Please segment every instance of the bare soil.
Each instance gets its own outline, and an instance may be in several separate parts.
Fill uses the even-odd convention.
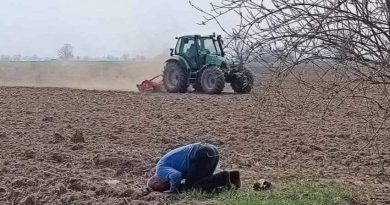
[[[324,119],[320,123],[316,120],[320,114],[313,111],[301,116],[286,114],[282,115],[276,108],[266,113],[258,109],[251,95],[237,95],[233,94],[213,95],[194,94],[140,93],[120,91],[103,91],[54,88],[0,87],[0,204],[148,204],[182,203],[168,195],[153,193],[144,197],[141,191],[147,180],[154,172],[154,166],[160,156],[171,149],[184,144],[201,141],[215,144],[221,151],[221,168],[241,169],[244,187],[250,187],[257,179],[264,178],[274,181],[293,179],[312,179],[331,180],[344,183],[360,190],[368,191],[369,195],[365,202],[375,204],[390,204],[390,177],[385,173],[381,173],[380,162],[384,165],[385,172],[390,173],[390,148],[386,146],[380,157],[373,148],[364,148],[368,139],[358,127],[362,122],[353,118],[354,113],[359,111],[359,102],[350,102],[349,109],[341,109]],[[388,141],[379,141],[387,145]]]
[[[137,91],[136,84],[153,77],[162,73],[163,63],[163,59],[156,59],[140,62],[121,61],[115,62],[100,62],[76,61],[72,62],[62,61],[24,62],[0,62],[0,86],[12,86],[35,87],[62,87],[87,89]]]

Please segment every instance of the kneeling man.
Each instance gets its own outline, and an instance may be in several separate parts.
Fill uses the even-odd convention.
[[[148,187],[154,191],[167,192],[172,192],[176,193],[183,190],[196,189],[202,191],[210,192],[218,188],[223,187],[232,188],[233,185],[237,190],[240,186],[240,175],[238,171],[222,171],[218,173],[214,173],[219,161],[219,154],[217,148],[213,145],[205,143],[195,143],[180,147],[170,151],[161,158],[157,164],[156,169],[156,174],[148,180]],[[180,183],[183,179],[185,180],[184,184]]]

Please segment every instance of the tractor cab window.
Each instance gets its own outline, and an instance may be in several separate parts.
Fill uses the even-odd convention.
[[[175,54],[176,54],[180,53],[181,39],[182,41],[181,37],[180,39],[178,39],[175,49]]]
[[[189,53],[196,53],[196,45],[194,39],[184,38],[180,38],[177,43],[176,48],[176,54],[183,54],[185,55]]]
[[[218,55],[218,52],[216,47],[215,44],[214,40],[210,38],[201,38],[201,44],[200,42],[201,46],[201,53],[202,51],[208,54],[214,55]]]
[[[198,56],[197,48],[198,50],[197,44],[193,38],[182,38],[180,42],[181,42],[180,48],[178,53],[186,59],[190,65],[190,66],[194,68],[197,67],[197,54]]]
[[[192,55],[196,54],[196,48],[195,41],[192,39],[185,41],[184,45],[183,46],[183,52],[181,53],[184,53],[188,55]]]
[[[222,54],[219,44],[216,44],[217,53],[222,55]]]

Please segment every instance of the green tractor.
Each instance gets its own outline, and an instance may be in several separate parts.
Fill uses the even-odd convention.
[[[220,94],[223,90],[225,86],[225,83],[230,83],[233,90],[237,93],[248,93],[252,90],[254,82],[253,74],[249,70],[233,66],[229,66],[225,58],[225,54],[223,50],[223,42],[220,35],[216,37],[215,34],[208,36],[193,35],[178,37],[177,40],[176,48],[171,50],[171,56],[165,63],[163,75],[163,81],[166,91],[172,93],[186,93],[190,84],[198,92],[203,92],[209,94]]]

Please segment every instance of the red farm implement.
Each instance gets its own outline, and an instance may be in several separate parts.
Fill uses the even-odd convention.
[[[137,84],[137,87],[140,92],[146,92],[150,91],[155,92],[160,92],[162,91],[163,83],[162,75],[158,75],[148,80],[144,80],[141,84]]]

